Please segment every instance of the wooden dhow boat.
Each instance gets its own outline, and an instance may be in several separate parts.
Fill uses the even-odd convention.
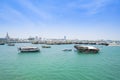
[[[76,48],[79,52],[92,53],[98,53],[99,51],[99,49],[93,46],[87,46],[75,45],[74,48]]]

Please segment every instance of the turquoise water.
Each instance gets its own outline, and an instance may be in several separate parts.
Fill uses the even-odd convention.
[[[51,48],[41,48],[41,46],[40,44],[36,45],[30,44],[25,44],[20,43],[22,44],[17,44],[14,46],[0,45],[0,80],[120,80],[120,47],[101,46],[96,46],[101,49],[100,50],[99,54],[82,54],[75,51],[67,52],[61,51],[66,48],[70,48],[74,49],[73,46],[75,45],[51,45]],[[41,50],[41,52],[35,53],[19,53],[17,49],[19,47],[24,45],[31,45],[39,47]]]

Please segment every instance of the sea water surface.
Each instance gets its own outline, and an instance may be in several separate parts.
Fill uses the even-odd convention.
[[[41,44],[33,45],[34,44],[24,43],[18,43],[14,46],[0,45],[0,80],[120,80],[120,47],[106,46],[98,46],[96,47],[100,48],[100,52],[97,54],[85,54],[79,53],[75,51],[74,50],[74,45],[51,45],[51,48],[41,48]],[[37,53],[18,53],[20,52],[16,49],[19,47],[25,45],[32,46],[36,46],[40,48],[41,51]],[[72,48],[73,50],[74,51],[67,52],[61,50],[65,49],[66,48]]]

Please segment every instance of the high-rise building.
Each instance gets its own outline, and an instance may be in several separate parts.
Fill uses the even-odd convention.
[[[6,36],[6,40],[9,40],[10,38],[8,32],[7,32]]]
[[[64,36],[64,40],[66,40],[66,36]]]

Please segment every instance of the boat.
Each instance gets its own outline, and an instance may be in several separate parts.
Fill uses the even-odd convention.
[[[51,46],[45,45],[43,46],[41,47],[43,48],[51,48]]]
[[[39,52],[41,50],[37,47],[25,46],[23,47],[18,48],[19,51],[22,52]]]
[[[98,45],[103,45],[108,46],[110,44],[106,43],[95,43]]]
[[[76,48],[79,52],[92,53],[98,53],[99,51],[99,49],[93,46],[87,46],[75,45],[74,48]]]
[[[112,42],[113,43],[109,43],[109,46],[120,46],[120,43]]]
[[[63,49],[65,50],[61,50],[64,51],[72,51],[72,49]]]
[[[4,42],[0,42],[0,45],[4,45],[5,43]]]
[[[31,43],[33,44],[39,44],[39,42],[38,41],[34,41],[34,42]]]
[[[13,43],[8,43],[8,46],[15,46],[15,44]]]

